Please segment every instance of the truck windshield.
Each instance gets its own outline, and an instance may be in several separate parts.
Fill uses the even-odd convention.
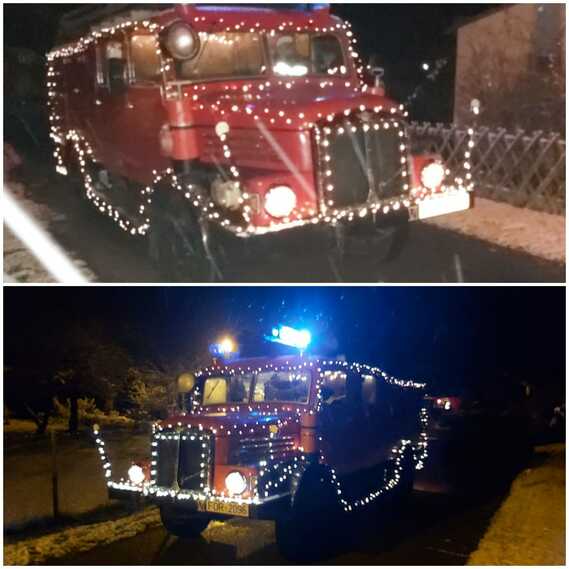
[[[308,404],[310,384],[310,375],[306,373],[286,372],[265,372],[254,374],[242,374],[229,377],[215,377],[209,378],[204,382],[203,397],[203,406],[209,406],[230,404],[275,402]]]
[[[297,77],[309,75],[343,75],[347,73],[342,45],[338,37],[332,34],[290,33],[272,33],[267,35],[268,54],[266,53],[264,37],[261,33],[247,32],[230,32],[213,34],[200,33],[200,50],[197,56],[191,60],[176,62],[176,76],[179,81],[194,81],[208,79],[218,79],[235,77],[242,78],[262,76],[267,74],[270,66],[274,75],[285,77]]]
[[[310,75],[343,75],[347,73],[342,46],[338,38],[331,34],[289,33],[269,35],[269,48],[273,72],[277,75],[294,77]]]
[[[266,70],[262,36],[257,33],[226,33],[212,34],[200,33],[200,50],[197,56],[190,60],[176,63],[177,78],[181,80],[191,80],[236,77],[247,77],[263,75]]]

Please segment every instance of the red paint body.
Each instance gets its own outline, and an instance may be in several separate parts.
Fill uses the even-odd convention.
[[[377,384],[375,403],[364,407],[347,422],[339,421],[336,429],[329,426],[318,405],[319,359],[293,357],[273,359],[260,358],[239,361],[229,365],[219,376],[231,376],[231,371],[252,373],[268,364],[272,365],[303,366],[302,372],[310,375],[309,395],[307,404],[289,403],[257,403],[253,402],[238,404],[229,403],[204,407],[196,414],[180,414],[172,416],[159,425],[166,431],[176,428],[192,427],[215,432],[215,463],[213,469],[213,488],[221,494],[225,489],[225,478],[229,472],[239,471],[249,476],[255,476],[260,470],[259,465],[238,465],[230,459],[248,440],[264,440],[273,437],[278,441],[290,436],[291,444],[285,448],[278,448],[273,451],[273,458],[284,462],[303,452],[319,454],[325,464],[333,467],[341,477],[381,464],[390,458],[391,449],[399,440],[417,435],[417,414],[422,401],[422,391],[410,390],[407,396],[401,394],[399,388]],[[341,370],[342,366],[332,366],[325,369]],[[198,381],[202,394],[204,383]],[[303,447],[312,443],[316,446],[312,448]],[[248,492],[242,497],[247,498],[253,496]]]
[[[98,162],[113,174],[124,177],[140,185],[151,185],[156,175],[179,163],[199,162],[206,165],[237,165],[245,196],[243,203],[250,207],[249,226],[263,228],[275,223],[262,206],[265,195],[272,186],[287,185],[293,189],[298,199],[293,220],[307,220],[322,212],[313,133],[313,125],[325,123],[327,116],[340,116],[347,109],[353,110],[381,108],[387,117],[403,119],[399,105],[361,82],[355,60],[350,55],[350,33],[341,21],[325,9],[310,12],[220,8],[212,7],[206,9],[184,5],[154,14],[148,21],[162,27],[182,19],[198,32],[216,33],[229,29],[270,31],[284,24],[293,28],[332,32],[342,44],[346,67],[342,76],[323,75],[294,78],[275,76],[270,65],[264,76],[257,78],[177,82],[170,71],[163,71],[162,79],[155,82],[138,82],[131,77],[123,92],[115,94],[107,85],[99,85],[95,79],[98,73],[97,50],[105,49],[107,41],[122,40],[127,47],[132,34],[156,36],[156,32],[143,27],[118,31],[111,38],[93,42],[77,56],[55,58],[54,70],[63,77],[63,92],[57,94],[64,99],[63,131],[77,131],[88,141]],[[227,140],[232,156],[228,161],[214,127],[224,121],[231,127]],[[415,184],[418,180],[416,172],[410,173]]]

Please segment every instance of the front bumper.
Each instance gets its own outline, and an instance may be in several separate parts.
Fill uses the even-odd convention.
[[[366,216],[354,215],[346,215],[336,222],[321,220],[317,223],[310,222],[294,223],[271,228],[258,228],[254,232],[237,234],[230,229],[215,225],[211,226],[212,235],[217,243],[221,243],[227,252],[235,253],[243,251],[241,246],[244,242],[253,255],[261,254],[265,251],[277,251],[285,249],[308,252],[313,249],[318,252],[334,250],[337,244],[336,232],[339,228],[347,236],[368,237],[380,230],[400,228],[412,222],[419,221],[472,209],[474,205],[474,193],[465,191],[455,191],[438,194],[415,205],[403,206],[385,213],[381,212],[374,213],[367,211]]]
[[[174,506],[178,509],[182,509],[193,515],[215,519],[227,519],[235,517],[239,517],[251,519],[272,520],[284,515],[289,511],[291,500],[288,493],[254,501],[209,500],[187,496],[181,497],[164,489],[160,494],[154,493],[145,493],[141,490],[137,490],[127,486],[120,488],[115,486],[108,488],[109,499],[152,504]]]
[[[384,210],[379,206],[360,206],[356,208],[342,210],[335,216],[322,214],[315,218],[301,220],[269,226],[250,227],[246,230],[233,226],[217,227],[216,232],[221,235],[227,235],[251,242],[272,239],[276,241],[285,236],[296,234],[306,237],[310,235],[317,237],[332,234],[335,227],[339,226],[349,228],[355,227],[382,228],[399,226],[407,223],[460,212],[474,207],[474,194],[464,189],[449,188],[445,191],[428,197],[415,203],[411,204],[404,198],[394,207],[390,207]]]

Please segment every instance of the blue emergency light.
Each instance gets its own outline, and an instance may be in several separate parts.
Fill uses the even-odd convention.
[[[284,345],[298,349],[302,352],[306,350],[312,341],[311,333],[307,330],[298,330],[288,326],[280,326],[272,329],[272,335],[267,337],[268,341]]]
[[[216,358],[221,358],[225,360],[228,360],[237,356],[238,354],[238,348],[234,340],[228,337],[226,337],[216,343],[211,344],[209,347],[209,351],[212,356]]]

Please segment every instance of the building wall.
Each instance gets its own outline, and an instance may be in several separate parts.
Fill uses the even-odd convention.
[[[564,76],[565,48],[565,5],[516,4],[492,12],[459,28],[457,40],[457,59],[454,120],[460,124],[471,123],[473,118],[470,108],[472,99],[480,99],[483,111],[480,121],[493,126],[517,127],[531,129],[540,124],[530,116],[539,107],[540,116],[544,112],[542,107],[557,94],[564,97],[565,85],[553,86],[561,70]],[[554,54],[554,64],[547,58]]]

